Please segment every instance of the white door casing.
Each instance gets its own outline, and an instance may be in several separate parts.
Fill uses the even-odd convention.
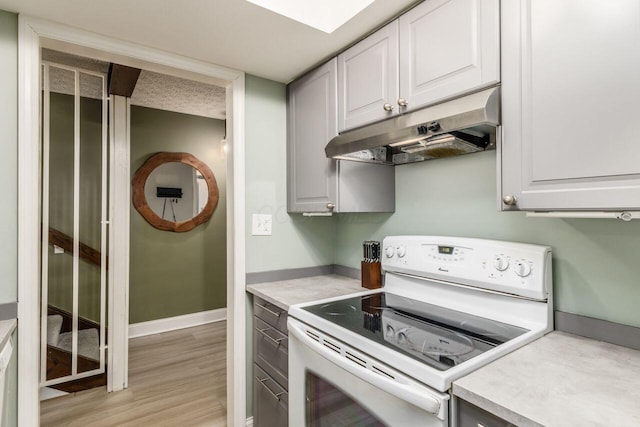
[[[109,342],[107,380],[107,391],[120,391],[128,386],[128,343],[129,305],[128,300],[129,278],[129,254],[130,176],[130,140],[129,136],[130,112],[130,100],[124,97],[113,95],[110,99],[110,164],[109,215],[110,221],[109,234],[109,251],[110,267],[108,271],[109,277],[108,307],[109,313],[108,344]]]
[[[227,225],[227,302],[228,306],[227,331],[227,414],[229,426],[245,426],[245,420],[245,311],[244,198],[245,193],[244,166],[244,73],[238,71],[127,42],[113,39],[36,18],[20,15],[18,37],[18,104],[19,112],[18,135],[18,339],[19,364],[18,369],[18,426],[39,426],[39,361],[40,329],[39,324],[40,226],[40,49],[45,47],[204,82],[227,83],[228,186]],[[124,179],[111,185],[122,186],[119,191],[112,187],[121,202],[110,215],[112,238],[121,239],[112,253],[114,270],[121,278],[114,277],[115,288],[110,292],[116,296],[110,308],[118,319],[118,328],[108,328],[111,335],[109,354],[117,354],[110,369],[119,378],[112,378],[113,390],[126,387],[127,367],[128,287],[123,278],[128,276],[128,255],[129,175],[123,172],[128,169],[128,127],[112,142],[114,151],[114,170],[120,170]],[[121,106],[120,113],[129,107]],[[121,263],[119,270],[114,263]]]

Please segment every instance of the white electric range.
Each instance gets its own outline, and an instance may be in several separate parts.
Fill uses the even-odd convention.
[[[382,289],[290,307],[289,315],[289,426],[450,426],[450,389],[452,381],[540,337],[553,329],[552,313],[551,248],[519,243],[441,236],[393,236],[384,239],[382,266],[386,283]]]

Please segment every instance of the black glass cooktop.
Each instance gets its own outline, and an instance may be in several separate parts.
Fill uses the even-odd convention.
[[[391,348],[442,371],[446,370],[527,332],[529,330],[510,325],[387,293],[383,292],[374,294],[305,307],[304,309],[325,319],[385,346]]]

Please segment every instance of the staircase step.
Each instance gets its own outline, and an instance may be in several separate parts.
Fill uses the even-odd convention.
[[[49,315],[47,318],[47,345],[57,346],[58,344],[61,329],[63,322],[63,317],[57,314],[55,315]]]
[[[94,328],[89,329],[83,329],[78,331],[78,354],[84,357],[98,361],[100,360],[99,337],[98,330]],[[67,332],[59,335],[57,347],[70,352],[72,351],[72,332]]]

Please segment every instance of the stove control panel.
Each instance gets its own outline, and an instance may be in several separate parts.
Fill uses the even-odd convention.
[[[395,272],[436,279],[543,300],[547,299],[547,282],[551,280],[551,251],[550,247],[510,242],[454,237],[432,236],[391,236],[384,239],[383,248],[386,256],[382,261],[382,268],[388,272]]]

